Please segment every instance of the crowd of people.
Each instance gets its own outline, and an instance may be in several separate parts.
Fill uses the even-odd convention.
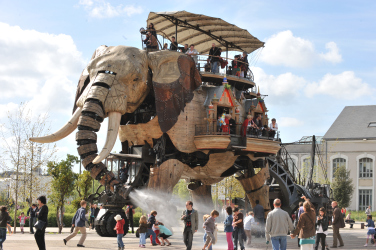
[[[212,43],[206,63],[204,67],[206,72],[219,73],[219,68],[225,68],[228,63],[227,59],[221,57],[222,52],[221,48],[217,47],[215,43]],[[248,56],[246,52],[244,52],[240,55],[236,55],[232,61],[226,72],[227,75],[233,75],[241,77],[247,77],[247,73],[249,69]],[[175,36],[171,36],[170,44],[164,43],[161,49],[162,50],[178,51],[182,53],[186,54],[192,57],[196,65],[198,64],[198,58],[199,52],[194,48],[194,44],[184,44],[184,47],[179,47],[177,42]],[[143,38],[143,43],[149,51],[159,50],[159,45],[155,28],[153,23],[149,23],[147,30],[141,29],[141,33],[146,35],[144,40]]]
[[[271,138],[274,138],[278,130],[278,125],[275,118],[273,118],[268,126],[262,124],[261,114],[258,114],[254,116],[248,114],[247,117],[242,124],[240,134],[243,136],[249,135],[260,136]],[[236,121],[232,118],[231,114],[225,114],[223,115],[219,115],[217,121],[217,128],[218,132],[233,134],[236,134]]]

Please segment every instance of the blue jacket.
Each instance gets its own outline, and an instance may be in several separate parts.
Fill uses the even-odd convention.
[[[72,224],[75,224],[76,227],[85,227],[85,221],[88,221],[85,216],[86,212],[86,209],[82,207],[77,210],[75,215],[72,220]]]
[[[231,215],[227,215],[227,216],[224,222],[224,232],[233,232],[233,225],[232,227],[233,220],[233,216]]]
[[[367,221],[366,219],[367,225],[364,226],[371,227],[375,228],[375,225],[373,220],[372,219],[368,219]]]

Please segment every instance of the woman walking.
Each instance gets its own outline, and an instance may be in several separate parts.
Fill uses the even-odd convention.
[[[6,206],[2,206],[0,209],[0,249],[3,249],[3,243],[5,242],[6,238],[7,225],[7,221],[11,219],[7,211],[7,207]]]
[[[317,216],[316,229],[316,239],[315,250],[318,250],[319,242],[321,242],[321,249],[324,250],[325,250],[325,247],[326,237],[328,234],[328,219],[326,215],[326,211],[324,207],[321,207],[319,211],[319,216]]]
[[[44,196],[39,196],[37,199],[38,203],[39,211],[38,209],[37,215],[38,221],[42,221],[38,224],[44,225],[39,228],[37,228],[35,234],[34,234],[36,242],[38,246],[39,250],[44,250],[46,249],[45,244],[45,231],[47,226],[48,216],[48,208],[46,204],[46,197]]]
[[[226,233],[226,237],[228,245],[228,250],[234,250],[232,238],[233,229],[232,222],[233,222],[232,209],[229,205],[226,209],[227,215],[227,216],[224,222],[224,232]]]
[[[316,232],[315,228],[316,214],[313,206],[311,202],[304,196],[302,198],[306,200],[303,204],[304,213],[300,215],[299,221],[297,226],[296,228],[291,235],[290,235],[292,239],[296,237],[297,234],[299,234],[301,248],[299,249],[304,250],[311,250],[313,249],[313,245],[315,242],[315,236]]]

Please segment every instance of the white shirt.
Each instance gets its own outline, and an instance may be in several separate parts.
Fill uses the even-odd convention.
[[[278,130],[278,126],[276,122],[274,126],[273,127],[273,123],[270,123],[269,128],[272,130],[277,131]]]
[[[328,231],[326,231],[324,232],[322,228],[322,226],[320,223],[319,228],[320,229],[316,230],[316,234],[319,233],[325,233],[323,234],[328,235]]]
[[[254,217],[251,215],[247,216],[244,220],[244,230],[251,230],[251,225],[254,224]]]
[[[192,57],[196,64],[197,64],[198,60],[197,55],[199,54],[197,50],[195,49],[191,50],[190,48],[185,54],[190,55]]]

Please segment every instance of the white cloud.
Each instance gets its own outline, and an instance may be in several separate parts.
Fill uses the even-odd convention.
[[[125,6],[121,4],[117,6],[114,6],[110,3],[103,0],[79,0],[79,4],[83,6],[90,16],[96,18],[110,18],[119,16],[124,15],[131,16],[137,14],[141,14],[143,11],[142,7],[140,6],[129,5]]]
[[[353,100],[365,96],[374,96],[376,91],[370,85],[366,83],[360,78],[356,77],[354,71],[346,71],[336,75],[333,75],[329,73],[324,76],[319,82],[315,82],[308,84],[305,90],[306,95],[310,97],[318,94],[325,95],[329,95],[334,97],[338,99]]]
[[[257,67],[251,67],[252,72],[254,73],[255,79],[256,84],[260,87],[261,94],[266,94],[269,96],[266,102],[272,104],[277,103],[281,104],[282,103],[287,104],[292,102],[290,101],[299,95],[306,84],[306,80],[302,77],[297,76],[289,72],[276,76],[266,74],[261,68]]]
[[[267,39],[265,43],[265,47],[261,53],[260,60],[269,64],[274,65],[283,65],[289,67],[307,67],[312,65],[321,60],[327,61],[333,63],[338,63],[342,61],[342,57],[339,53],[339,50],[335,42],[330,42],[326,44],[327,53],[318,53],[315,51],[314,44],[310,41],[299,37],[295,37],[291,31],[287,30],[288,31],[283,31],[276,34]]]
[[[14,102],[10,102],[6,104],[0,104],[0,119],[6,118],[8,116],[8,112],[11,113],[12,113],[18,109],[18,104],[12,103]]]
[[[290,117],[281,117],[278,119],[278,123],[279,127],[298,127],[304,125],[304,122],[296,118]]]
[[[39,90],[45,81],[54,77],[71,77],[78,78],[85,64],[81,54],[77,49],[72,37],[64,34],[58,35],[43,33],[33,30],[24,30],[17,26],[11,26],[5,23],[0,23],[0,33],[5,35],[0,37],[0,52],[1,56],[0,65],[0,88],[1,86],[0,98],[29,97],[33,97]]]
[[[320,56],[323,59],[329,62],[336,63],[338,63],[342,61],[342,57],[337,46],[335,42],[330,42],[325,45],[326,49],[328,49],[328,52],[324,54],[325,53],[321,53]]]

